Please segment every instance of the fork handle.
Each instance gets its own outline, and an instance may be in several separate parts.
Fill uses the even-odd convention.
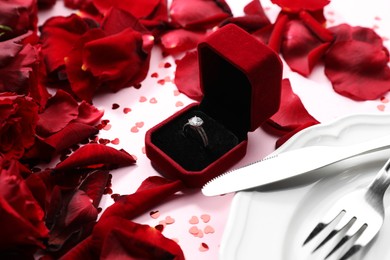
[[[375,177],[375,179],[369,184],[368,189],[370,195],[375,197],[379,197],[382,199],[387,189],[390,185],[390,159],[387,160],[387,161]]]

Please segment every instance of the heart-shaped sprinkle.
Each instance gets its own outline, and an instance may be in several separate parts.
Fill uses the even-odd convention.
[[[200,228],[198,232],[195,236],[201,238],[203,238],[204,234],[202,230]]]
[[[211,234],[215,232],[214,228],[212,226],[208,225],[204,228],[204,233],[207,234]]]
[[[197,226],[193,226],[189,229],[189,233],[193,235],[197,235],[199,232],[199,230]]]
[[[126,115],[128,113],[131,112],[131,108],[124,108],[123,111]]]
[[[158,74],[159,73],[155,72],[151,74],[151,77],[154,78],[158,78]]]
[[[156,104],[157,103],[157,99],[153,97],[154,98],[151,98],[149,102],[152,104]]]
[[[177,101],[175,105],[176,107],[180,107],[184,105],[183,102],[179,101]]]
[[[209,250],[209,246],[205,243],[201,243],[199,247],[199,251],[201,252],[205,252]]]
[[[202,214],[200,218],[201,218],[204,223],[208,223],[209,222],[211,217],[210,216],[209,214]]]
[[[165,218],[165,222],[167,225],[172,224],[175,222],[175,219],[170,216],[168,216]]]
[[[135,125],[136,127],[141,128],[144,126],[144,122],[140,121],[139,123],[138,121]]]
[[[131,129],[131,132],[134,133],[138,133],[139,131],[138,127],[137,126],[133,126]]]
[[[163,79],[161,79],[157,81],[158,84],[163,85],[165,84],[165,80]]]
[[[117,145],[121,142],[120,141],[118,138],[114,138],[116,139],[111,140],[111,143],[115,145]]]
[[[381,104],[377,106],[378,110],[380,111],[384,111],[385,109],[385,105]]]
[[[159,224],[155,226],[155,229],[160,230],[158,231],[163,232],[165,226],[161,224]]]
[[[173,94],[174,92],[174,96],[176,96],[180,95],[180,91],[178,90],[174,90]]]
[[[152,211],[149,213],[150,215],[153,219],[157,219],[160,215],[160,213],[157,209],[156,211]]]
[[[199,220],[197,216],[192,216],[190,220],[189,221],[190,224],[198,224],[199,222]]]
[[[143,102],[147,101],[147,98],[145,96],[141,96],[139,99],[139,102]]]

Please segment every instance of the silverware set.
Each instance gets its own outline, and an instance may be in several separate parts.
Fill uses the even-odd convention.
[[[322,232],[327,232],[324,239],[314,248],[313,253],[331,241],[335,244],[325,258],[326,259],[337,252],[341,256],[337,259],[343,260],[348,259],[357,253],[373,239],[381,229],[384,219],[385,214],[383,202],[384,195],[390,184],[390,158],[377,174],[369,186],[361,188],[347,194],[338,200],[328,211],[323,218],[314,228],[303,243],[303,246],[305,246]],[[330,230],[325,231],[329,225],[334,226]],[[332,239],[336,237],[340,239]]]
[[[313,246],[312,255],[320,249],[326,253],[324,259],[330,258],[344,260],[356,256],[359,251],[370,243],[380,230],[384,221],[385,212],[383,202],[385,193],[390,184],[390,158],[377,174],[374,179],[367,187],[359,188],[345,195],[334,204],[318,223],[303,242],[303,247]],[[379,138],[347,146],[309,146],[281,153],[268,157],[264,160],[228,172],[212,180],[203,187],[202,191],[205,196],[213,196],[236,191],[248,189],[304,176],[317,169],[358,156],[390,148],[390,136]]]

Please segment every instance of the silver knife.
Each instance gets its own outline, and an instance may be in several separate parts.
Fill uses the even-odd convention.
[[[204,185],[202,189],[202,193],[207,196],[212,196],[224,194],[237,191],[244,190],[272,183],[306,173],[332,164],[349,158],[385,149],[390,148],[390,135],[357,144],[342,146],[309,146],[288,151],[273,155],[262,160],[234,170],[225,173],[213,179]]]

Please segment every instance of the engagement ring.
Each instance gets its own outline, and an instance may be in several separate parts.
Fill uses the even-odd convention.
[[[207,135],[202,126],[204,122],[200,117],[195,116],[191,118],[189,118],[187,123],[183,126],[183,130],[184,134],[188,131],[187,128],[189,128],[195,130],[200,137],[202,141],[204,147],[207,147],[208,145],[208,139]]]

